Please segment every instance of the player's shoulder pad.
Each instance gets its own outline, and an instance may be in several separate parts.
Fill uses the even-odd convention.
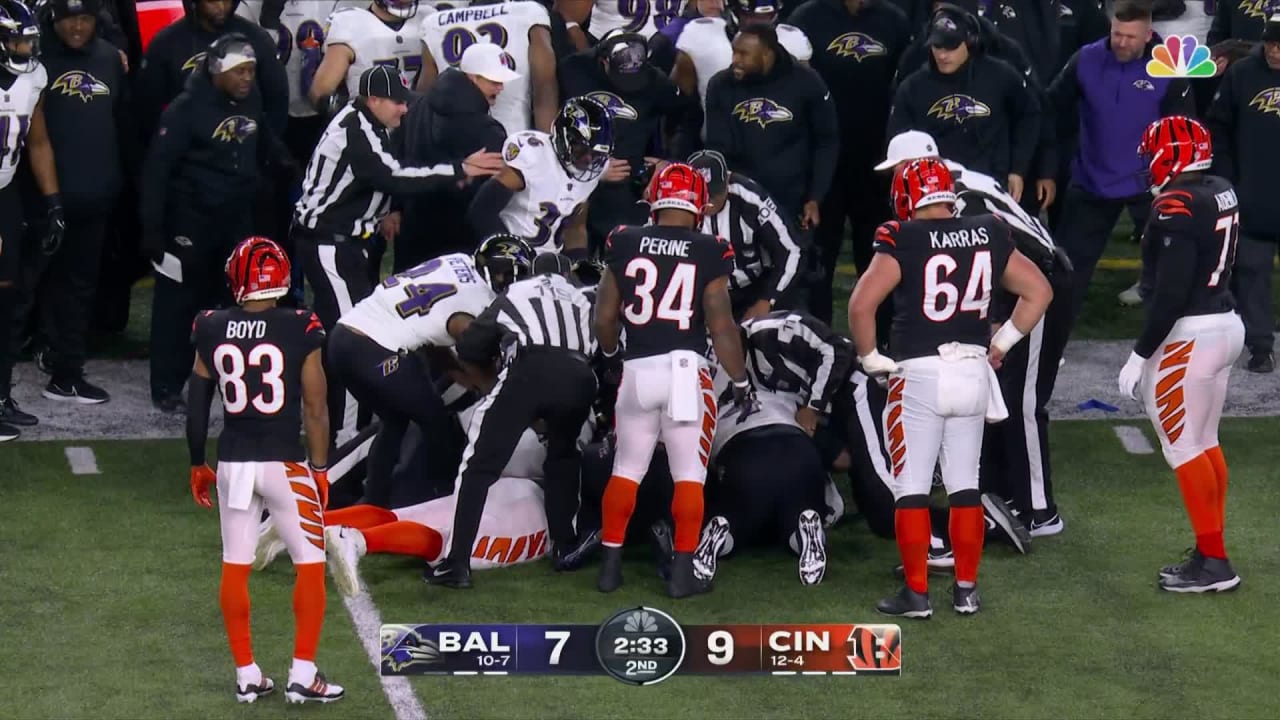
[[[1186,190],[1178,189],[1171,189],[1161,192],[1155,199],[1152,205],[1153,221],[1159,223],[1167,223],[1184,217],[1189,218],[1193,215],[1192,206],[1194,202],[1194,197],[1192,193]]]
[[[351,44],[358,41],[364,34],[365,27],[370,19],[377,21],[376,17],[367,9],[356,7],[339,8],[331,14],[327,21],[328,28],[325,39],[325,45],[336,44]]]
[[[550,17],[546,6],[536,0],[518,0],[506,3],[507,9],[515,18],[527,23],[531,26],[550,26]]]
[[[503,160],[507,165],[517,169],[527,169],[535,166],[543,154],[550,148],[549,139],[544,133],[532,130],[527,130],[511,134],[503,144]]]
[[[901,223],[898,221],[887,221],[878,226],[876,229],[873,242],[873,248],[880,249],[891,250],[896,248],[897,235],[901,228]]]
[[[725,20],[721,18],[713,18],[699,17],[686,24],[677,40],[677,48],[687,52],[701,46],[702,38],[712,37],[717,33],[724,32]]]
[[[298,309],[294,311],[297,317],[305,320],[304,333],[308,335],[317,334],[324,335],[325,331],[323,325],[315,312],[303,309]]]
[[[719,250],[721,255],[721,259],[732,261],[735,257],[734,249],[730,241],[725,237],[718,235],[714,235],[715,239],[719,246]]]
[[[207,327],[210,323],[215,322],[212,318],[219,312],[216,310],[203,310],[197,314],[193,320],[191,335],[193,341],[198,339],[203,328]]]

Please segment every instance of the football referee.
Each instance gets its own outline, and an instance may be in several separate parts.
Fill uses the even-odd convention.
[[[458,498],[447,559],[423,572],[426,583],[456,588],[470,588],[470,558],[490,486],[497,481],[524,431],[540,420],[547,451],[544,467],[546,513],[556,569],[569,569],[576,563],[574,518],[579,504],[581,452],[576,441],[590,412],[598,387],[589,359],[597,347],[591,328],[592,308],[588,297],[568,280],[569,265],[563,256],[543,255],[533,264],[535,276],[512,284],[459,338],[456,348],[460,360],[476,366],[492,367],[499,353],[503,357],[495,385],[478,406],[468,433],[468,441],[459,470]],[[507,239],[523,246],[531,259],[534,251],[513,235]]]
[[[503,166],[500,153],[476,152],[461,161],[424,167],[403,167],[391,153],[390,131],[398,127],[406,111],[409,94],[398,73],[380,65],[367,69],[359,78],[359,95],[333,116],[307,166],[302,195],[295,207],[291,236],[296,254],[314,294],[313,308],[327,331],[332,329],[339,317],[372,291],[368,254],[369,240],[390,207],[391,195],[429,192],[472,177],[496,174]],[[341,443],[356,433],[356,405],[341,386],[330,381],[329,407],[332,431]]]

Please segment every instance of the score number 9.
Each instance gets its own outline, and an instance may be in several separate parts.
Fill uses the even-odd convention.
[[[717,630],[710,633],[707,637],[707,659],[712,665],[721,666],[727,665],[732,662],[734,655],[734,641],[731,633],[724,630]]]
[[[644,29],[649,19],[651,12],[651,0],[618,0],[617,6],[618,14],[629,21],[624,29],[629,32],[637,32]],[[655,28],[660,31],[667,25],[679,14],[680,0],[652,0],[652,12]]]

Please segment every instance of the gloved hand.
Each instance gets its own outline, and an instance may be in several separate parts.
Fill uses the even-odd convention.
[[[327,466],[323,467],[318,467],[311,464],[310,469],[311,475],[314,481],[322,510],[327,509],[327,505],[329,494],[329,482],[327,476]]]
[[[601,351],[600,360],[600,375],[601,385],[606,385],[612,387],[616,387],[620,385],[622,377],[623,367],[622,356],[619,348],[612,356],[605,355]]]
[[[737,422],[741,423],[748,417],[761,409],[760,404],[755,391],[749,380],[734,381],[732,388],[734,404],[739,411]]]
[[[899,367],[894,361],[887,357],[880,354],[878,350],[873,350],[865,356],[859,356],[858,359],[865,373],[870,376],[884,376],[898,371]]]
[[[42,251],[47,257],[55,254],[59,248],[65,235],[66,225],[62,207],[59,196],[55,194],[46,197],[48,205],[46,230],[42,242]]]
[[[197,505],[206,508],[212,508],[212,502],[210,496],[210,488],[216,481],[216,475],[213,469],[206,464],[191,467],[190,484],[193,498]]]
[[[1143,372],[1146,359],[1134,352],[1131,353],[1126,363],[1121,369],[1118,380],[1119,391],[1125,397],[1136,400],[1136,389],[1142,379]]]

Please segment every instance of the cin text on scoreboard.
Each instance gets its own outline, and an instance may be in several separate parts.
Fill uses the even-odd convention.
[[[620,611],[601,624],[388,624],[381,627],[382,675],[431,675],[496,676],[519,675],[608,675],[627,683],[643,685],[655,684],[678,672],[682,674],[852,675],[901,675],[902,666],[900,626],[885,624],[772,624],[682,625],[664,611],[645,606]]]

